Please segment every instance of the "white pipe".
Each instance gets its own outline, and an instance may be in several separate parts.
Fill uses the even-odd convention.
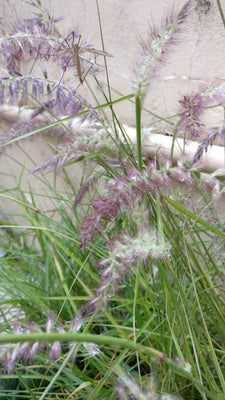
[[[157,153],[165,155],[166,158],[171,159],[171,152],[173,146],[173,162],[177,162],[185,152],[185,160],[192,161],[195,154],[199,146],[199,142],[197,142],[186,140],[185,141],[181,138],[176,138],[173,144],[173,136],[156,133],[153,132],[151,128],[146,128],[143,130],[144,134],[144,144],[147,153],[152,159]],[[203,170],[207,172],[212,172],[220,168],[225,168],[225,150],[223,146],[212,145],[214,146],[210,146],[206,154],[205,152],[201,158],[202,171]],[[136,141],[136,132],[135,128],[125,127],[125,129],[128,135],[135,144]]]
[[[173,144],[173,137],[171,136],[153,132],[152,128],[143,128],[144,138],[144,146],[146,147],[147,153],[150,157],[154,157],[158,153],[162,154],[169,159],[171,158],[171,152]],[[212,145],[201,159],[202,170],[208,172],[212,172],[225,166],[225,151],[223,146]],[[33,113],[33,109],[26,107],[20,107],[7,105],[3,105],[0,110],[0,118],[10,122],[15,122],[19,120],[29,119]],[[184,145],[184,140],[181,138],[176,138],[173,149],[173,162],[177,162],[181,157],[183,152],[185,151],[186,159],[192,161],[193,158],[198,148],[199,144],[200,143],[186,140]],[[79,131],[88,129],[88,122],[80,124],[79,120],[75,118],[72,124],[72,129],[79,129]],[[127,126],[123,127],[134,144],[136,141],[136,132],[135,128]]]

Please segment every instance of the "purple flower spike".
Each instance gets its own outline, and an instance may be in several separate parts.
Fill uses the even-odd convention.
[[[33,360],[31,361],[35,360],[36,357],[42,346],[39,342],[35,342],[27,353],[24,357],[25,360]]]
[[[191,168],[198,162],[199,162],[203,155],[203,154],[207,152],[209,147],[212,146],[217,137],[219,137],[223,139],[224,141],[225,135],[225,121],[223,121],[222,125],[219,127],[213,128],[209,133],[200,143],[191,163],[190,168]]]
[[[61,345],[59,341],[55,341],[51,346],[51,348],[49,352],[49,356],[50,360],[55,360],[60,356],[61,352]]]
[[[184,96],[182,100],[179,101],[181,108],[180,112],[178,114],[180,118],[178,125],[178,129],[182,131],[182,132],[185,137],[187,136],[192,139],[198,138],[202,129],[204,125],[200,119],[202,115],[205,110],[206,105],[206,101],[201,93],[196,93],[198,94],[188,96],[188,95]]]
[[[135,72],[135,77],[132,82],[135,95],[139,97],[143,102],[151,83],[152,79],[156,74],[160,66],[165,59],[171,46],[175,44],[180,33],[181,26],[190,13],[192,7],[191,4],[191,0],[188,0],[177,15],[173,13],[163,21],[160,29],[153,28],[149,33],[147,40],[139,44],[141,49],[139,59],[136,65]]]
[[[106,258],[101,260],[98,266],[103,269],[101,271],[101,284],[96,292],[96,296],[88,303],[93,312],[102,307],[104,308],[108,306],[109,298],[118,293],[119,289],[119,284],[123,281],[125,276],[131,273],[131,267],[136,265],[141,262],[145,264],[148,258],[155,260],[168,259],[170,255],[171,246],[164,238],[160,238],[155,230],[150,231],[141,228],[135,237],[123,234],[119,239],[108,245],[109,251],[109,256]]]
[[[54,326],[54,320],[52,316],[51,316],[47,319],[46,326],[46,333],[49,333],[53,330]]]

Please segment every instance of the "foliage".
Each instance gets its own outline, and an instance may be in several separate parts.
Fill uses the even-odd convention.
[[[30,0],[37,13],[33,19],[21,19],[13,28],[1,25],[0,49],[5,59],[5,69],[0,76],[0,97],[2,105],[5,101],[33,104],[32,117],[15,123],[1,138],[1,148],[5,150],[4,157],[9,157],[8,148],[26,138],[42,133],[54,142],[54,154],[49,160],[27,172],[9,189],[1,187],[0,198],[7,203],[7,212],[2,207],[0,272],[1,282],[1,329],[5,334],[0,337],[1,389],[0,398],[9,399],[151,399],[155,400],[184,399],[225,399],[225,320],[224,227],[217,215],[215,207],[223,196],[224,184],[220,177],[222,170],[207,175],[199,169],[201,158],[218,135],[224,136],[224,123],[208,133],[201,120],[201,115],[206,108],[224,101],[223,85],[206,88],[197,94],[184,96],[173,124],[175,141],[178,132],[197,138],[200,129],[205,129],[206,137],[200,144],[193,161],[188,164],[183,158],[176,166],[162,155],[149,160],[142,142],[141,119],[145,97],[156,74],[193,12],[192,1],[186,2],[180,11],[171,13],[159,27],[152,28],[147,37],[140,45],[140,55],[131,81],[132,93],[111,102],[111,88],[99,82],[97,56],[111,56],[104,51],[96,51],[92,45],[81,41],[78,30],[64,37],[57,28],[58,20],[42,7],[40,0]],[[123,126],[114,113],[114,102],[134,100],[136,105],[136,145],[131,142]],[[41,77],[32,73],[25,75],[22,71],[24,60],[59,63],[59,81],[50,80],[46,71]],[[89,79],[96,85],[95,94],[101,88],[106,103],[93,106],[80,95],[78,90],[81,84],[89,86]],[[82,162],[84,173],[80,187],[76,190],[66,167]],[[59,170],[67,189],[60,190],[47,179],[46,170]],[[27,175],[34,175],[41,188],[22,189],[22,178],[28,179]],[[70,68],[77,76],[78,86],[75,90],[66,80]],[[187,199],[198,191],[200,200],[197,204],[190,204]],[[47,209],[41,209],[37,203],[41,195],[48,203]],[[10,211],[12,204],[17,206],[18,212]],[[89,58],[79,58],[81,53]]]

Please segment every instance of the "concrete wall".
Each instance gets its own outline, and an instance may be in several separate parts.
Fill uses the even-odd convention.
[[[216,4],[216,0],[192,0],[194,11],[185,26],[185,30],[176,46],[172,50],[166,64],[162,68],[149,93],[145,106],[151,111],[163,116],[174,115],[178,108],[177,99],[188,91],[197,89],[204,83],[211,82],[216,78],[225,79],[225,48],[224,44],[225,32]],[[99,6],[106,50],[115,56],[107,59],[111,86],[126,95],[131,92],[129,82],[138,52],[137,53],[139,37],[144,37],[152,24],[157,26],[164,17],[173,10],[178,11],[184,4],[185,0],[99,0]],[[96,49],[101,49],[101,43],[97,9],[95,0],[68,0],[64,2],[60,0],[42,0],[42,4],[46,6],[57,17],[64,15],[65,19],[57,25],[66,33],[75,28],[79,29],[83,38],[88,39]],[[7,19],[15,19],[15,15],[20,16],[31,16],[31,7],[21,0],[0,0],[0,15]],[[126,103],[118,106],[117,111],[121,121],[130,126],[135,126],[134,109]],[[210,116],[212,123],[221,119],[222,113],[216,109]],[[146,112],[143,116],[143,125],[149,125],[153,119]],[[225,13],[225,0],[221,0],[222,5]],[[100,78],[105,79],[103,73]],[[55,67],[53,64],[53,75]]]
[[[161,116],[165,117],[178,113],[178,99],[183,95],[197,90],[203,85],[216,79],[225,79],[225,48],[224,44],[225,32],[216,4],[216,0],[193,0],[194,10],[177,45],[172,50],[167,62],[159,72],[159,76],[154,82],[151,90],[146,100],[145,107],[151,111]],[[138,52],[138,42],[141,36],[143,39],[152,23],[157,26],[166,15],[173,10],[178,12],[184,4],[185,0],[99,0],[99,6],[104,38],[105,50],[113,54],[113,58],[107,58],[111,87],[125,95],[131,93],[129,82]],[[75,28],[79,29],[83,38],[88,40],[97,49],[101,49],[101,43],[97,9],[95,0],[42,0],[42,4],[46,6],[57,17],[62,16],[66,18],[58,25],[66,34]],[[4,19],[12,21],[17,17],[31,17],[31,7],[20,0],[0,0],[0,16]],[[134,106],[126,101],[115,107],[119,119],[128,126],[135,126]],[[37,146],[29,140],[26,146],[32,159],[38,158],[37,162],[45,160],[50,150],[38,140],[39,155],[37,157]],[[207,116],[208,124],[213,126],[223,119],[223,108],[210,110]],[[143,113],[143,127],[154,125],[161,131],[169,129],[167,125],[162,124],[158,125],[153,117],[147,113]],[[0,162],[0,171],[13,169],[15,174],[20,174],[19,168],[8,164],[4,155]],[[29,169],[31,164],[15,145],[12,153]],[[10,185],[9,178],[2,175],[2,183]],[[80,171],[73,170],[75,178],[80,179]],[[55,65],[52,65],[49,73],[55,74]],[[225,0],[221,0],[222,6],[225,13]],[[104,72],[100,79],[105,80]],[[84,88],[84,95],[88,95]],[[72,84],[74,78],[70,77]],[[115,93],[114,98],[119,97]]]

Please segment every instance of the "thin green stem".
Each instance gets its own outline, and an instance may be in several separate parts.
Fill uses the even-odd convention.
[[[51,333],[42,333],[20,334],[9,334],[0,336],[0,344],[7,343],[12,343],[27,342],[31,343],[38,342],[52,342],[56,341],[65,342],[78,342],[95,343],[99,345],[111,345],[117,348],[128,348],[148,355],[164,361],[166,357],[164,353],[156,350],[152,348],[141,345],[127,339],[115,338],[115,337],[99,335],[90,334],[74,333],[58,333],[55,332]]]
[[[189,268],[193,283],[195,294],[196,299],[198,304],[198,309],[200,313],[202,319],[202,323],[204,328],[204,331],[207,337],[208,341],[208,345],[210,349],[210,354],[214,364],[215,368],[215,370],[220,381],[221,385],[223,389],[223,393],[225,393],[225,382],[224,377],[221,371],[220,365],[213,346],[212,339],[209,332],[202,309],[201,303],[195,283],[195,279],[193,275],[193,271],[192,268]]]
[[[103,32],[102,28],[100,11],[99,7],[98,0],[96,0],[96,4],[97,8],[98,18],[100,33],[101,38],[102,46],[103,51],[105,51],[104,41]],[[104,62],[106,74],[107,83],[109,99],[111,103],[112,101],[111,90],[109,76],[107,64],[105,55],[104,58]],[[113,110],[113,106],[111,104],[110,107],[112,115],[113,122],[115,134],[117,139],[118,139],[118,135],[116,127],[115,116],[115,114]]]
[[[136,309],[138,297],[139,288],[140,278],[141,267],[141,263],[139,261],[136,278],[134,295],[133,310],[133,335],[134,341],[136,344]],[[139,359],[138,352],[136,352],[137,365],[139,374],[139,377],[141,377],[140,367],[140,363]],[[141,378],[140,380],[140,386],[141,384]]]
[[[184,377],[190,381],[199,391],[208,394],[209,399],[216,400],[216,396],[215,396],[207,389],[195,378],[172,360],[167,357],[165,353],[158,351],[153,348],[136,343],[128,339],[118,338],[110,336],[97,335],[93,334],[73,333],[70,332],[66,333],[57,333],[42,333],[20,334],[8,334],[0,336],[0,344],[7,343],[14,343],[27,342],[31,343],[38,342],[52,342],[56,341],[65,342],[94,343],[100,345],[111,346],[118,349],[121,348],[125,348],[130,349],[137,352],[141,354],[145,354],[159,361],[163,362],[169,366],[179,375]],[[66,357],[66,359],[68,362],[68,357]],[[60,370],[61,373],[61,367]]]
[[[142,158],[141,139],[141,103],[139,95],[138,97],[137,95],[135,99],[136,111],[136,130],[137,146],[138,162],[139,170],[143,169],[142,168]]]
[[[76,117],[80,117],[88,113],[91,110],[87,110],[83,111],[72,116],[67,117],[60,119],[55,122],[51,123],[32,131],[18,137],[9,141],[6,143],[0,145],[0,148],[16,142],[22,139],[24,139],[33,135],[41,132],[47,129],[54,127],[72,119]],[[108,102],[97,106],[92,109],[96,110],[99,110],[103,108],[108,107],[119,102],[128,100],[129,99],[134,97],[133,93],[128,95],[121,98],[120,98],[108,103]]]
[[[67,355],[65,359],[60,367],[57,371],[56,373],[49,384],[44,391],[39,399],[40,400],[44,400],[46,395],[47,395],[49,391],[54,384],[55,382],[61,374],[65,367],[76,350],[77,346],[78,348],[78,343],[75,343]]]
[[[46,396],[53,385],[54,383],[61,374],[67,364],[72,356],[73,356],[75,351],[78,349],[79,343],[74,343],[74,344],[71,349],[66,356],[65,359],[55,375],[49,384],[46,388],[39,400],[44,400],[45,396]],[[93,321],[94,317],[92,317],[89,322],[85,329],[85,331],[88,330],[88,329]]]
[[[225,239],[225,235],[221,229],[221,231],[203,219],[199,217],[190,211],[179,203],[164,195],[161,196],[171,205],[176,209],[185,215],[189,217],[195,221],[195,223],[198,223],[205,227],[210,231],[215,233],[223,239]]]
[[[222,8],[220,0],[217,0],[217,4],[220,15],[223,23],[225,29],[225,18]]]
[[[156,194],[156,204],[157,222],[158,233],[159,241],[162,243],[164,243],[164,232],[162,218],[161,209],[161,205],[160,196],[158,192]]]

